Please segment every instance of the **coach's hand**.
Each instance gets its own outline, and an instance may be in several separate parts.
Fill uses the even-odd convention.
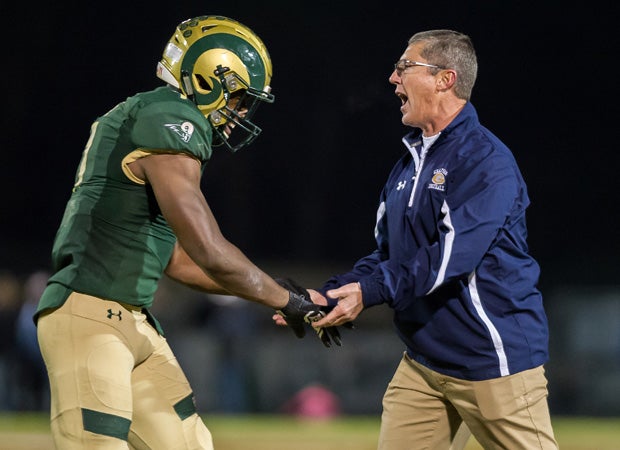
[[[364,308],[363,304],[361,287],[359,283],[349,283],[338,288],[327,291],[327,296],[338,301],[334,307],[323,317],[313,322],[313,326],[320,327],[347,326],[347,323],[351,325]]]
[[[307,290],[290,278],[276,278],[275,281],[289,291],[289,303],[283,308],[277,311],[285,320],[287,324],[291,327],[298,338],[305,337],[305,331],[304,322],[311,324],[323,318],[331,308],[312,303],[310,300],[310,295]],[[336,327],[313,327],[324,346],[330,348],[333,341],[336,345],[341,346],[341,341],[340,334]]]

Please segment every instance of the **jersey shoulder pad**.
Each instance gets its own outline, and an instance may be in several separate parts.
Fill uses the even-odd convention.
[[[177,93],[168,88],[161,88],[144,95],[143,101],[138,102],[131,121],[131,138],[135,147],[159,150],[187,152],[203,161],[209,160],[211,154],[212,128],[208,121],[196,107],[189,101],[183,98]],[[161,93],[161,89],[167,90]]]

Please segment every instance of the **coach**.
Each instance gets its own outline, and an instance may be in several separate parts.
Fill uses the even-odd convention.
[[[350,272],[332,277],[313,297],[314,302],[335,304],[333,311],[314,325],[318,327],[338,325],[354,320],[364,308],[386,303],[394,310],[394,322],[399,336],[407,347],[384,397],[379,450],[448,449],[463,421],[484,448],[557,449],[547,403],[547,382],[542,365],[548,360],[548,327],[540,292],[536,289],[540,267],[528,253],[526,215],[529,200],[523,178],[510,150],[480,122],[469,98],[477,75],[477,59],[470,37],[450,30],[433,30],[414,34],[389,79],[401,101],[402,123],[414,128],[403,140],[407,151],[394,167],[381,194],[375,231],[377,250],[357,262]]]

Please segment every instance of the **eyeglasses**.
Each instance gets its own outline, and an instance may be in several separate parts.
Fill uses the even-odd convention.
[[[443,67],[431,64],[420,62],[408,60],[399,60],[394,64],[394,68],[398,76],[400,77],[404,71],[408,68],[418,66],[428,67],[430,68],[443,69]]]

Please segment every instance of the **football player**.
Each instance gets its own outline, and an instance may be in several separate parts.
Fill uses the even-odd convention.
[[[37,309],[38,338],[51,383],[51,429],[57,449],[213,449],[211,434],[197,414],[191,388],[150,309],[162,273],[175,280],[203,291],[232,295],[260,303],[278,311],[301,337],[305,321],[317,314],[317,306],[303,296],[285,289],[250,261],[238,248],[224,238],[200,188],[200,179],[216,145],[236,151],[252,142],[262,131],[252,120],[258,106],[275,101],[270,89],[272,66],[266,46],[249,28],[232,19],[219,16],[203,16],[181,22],[167,44],[156,73],[167,85],[128,98],[92,123],[91,132],[76,173],[73,189],[55,239],[52,252],[53,272]]]

